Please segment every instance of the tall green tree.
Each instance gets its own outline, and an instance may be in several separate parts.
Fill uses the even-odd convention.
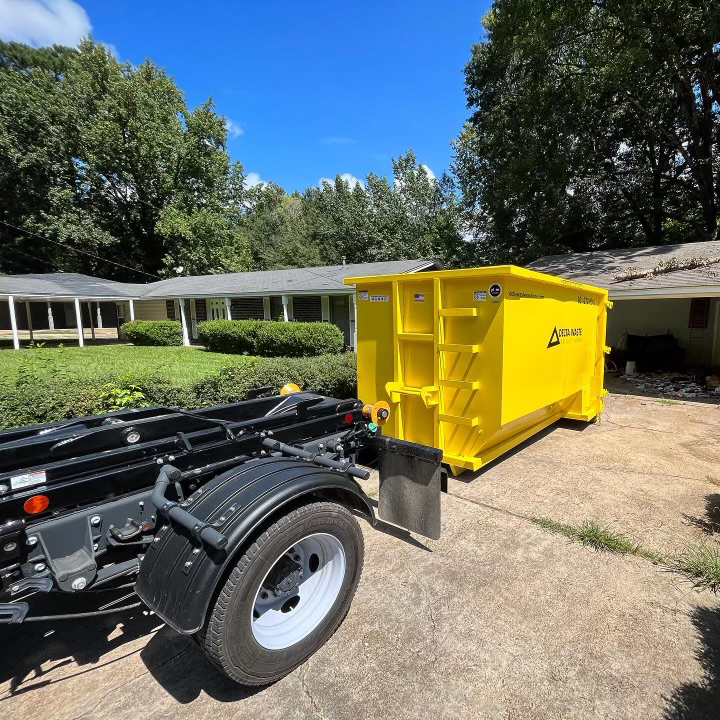
[[[716,238],[718,230],[720,111],[718,90],[720,21],[710,0],[674,0],[661,4],[645,0],[558,0],[497,0],[484,20],[486,41],[475,46],[466,69],[466,91],[472,114],[457,142],[454,166],[479,252],[498,260],[527,261],[545,253]]]

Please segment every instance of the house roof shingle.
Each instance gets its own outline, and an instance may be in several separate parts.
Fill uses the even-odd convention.
[[[409,273],[424,269],[441,267],[440,261],[421,259],[380,262],[255,272],[180,277],[144,284],[117,282],[75,273],[30,274],[24,275],[0,275],[0,296],[14,295],[19,297],[62,298],[80,297],[89,299],[116,298],[156,299],[186,297],[209,297],[247,295],[282,294],[343,291],[348,292],[343,282],[345,277],[402,273]]]
[[[621,291],[668,290],[696,287],[712,287],[720,291],[720,241],[712,241],[672,245],[547,256],[530,263],[527,268],[542,272],[609,289],[612,294]],[[714,263],[704,267],[658,273],[651,276],[622,280],[622,274],[632,269],[650,271],[660,263],[672,260],[685,261],[693,258],[716,259]]]

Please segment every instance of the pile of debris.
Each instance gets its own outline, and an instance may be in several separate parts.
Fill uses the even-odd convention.
[[[689,374],[679,373],[656,372],[652,373],[641,373],[631,374],[623,373],[621,376],[624,380],[633,384],[641,391],[656,392],[665,397],[688,398],[720,398],[720,377],[716,375],[707,376],[704,383],[698,381],[697,376]]]

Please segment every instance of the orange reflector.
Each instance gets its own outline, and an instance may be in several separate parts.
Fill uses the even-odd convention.
[[[288,383],[282,387],[280,391],[280,395],[286,395],[301,392],[300,388],[294,383]]]
[[[26,513],[31,514],[36,514],[44,512],[48,507],[50,502],[48,497],[43,495],[35,495],[27,499],[24,503],[23,507]]]

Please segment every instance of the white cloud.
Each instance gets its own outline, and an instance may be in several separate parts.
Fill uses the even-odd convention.
[[[333,136],[331,137],[322,138],[321,143],[325,144],[338,145],[346,145],[355,143],[354,138]]]
[[[349,184],[350,188],[353,189],[358,185],[364,189],[364,183],[353,175],[349,173],[344,173],[339,176],[342,180]],[[321,189],[325,182],[329,183],[330,185],[334,186],[335,180],[323,177],[319,181],[318,185]]]
[[[23,43],[38,47],[56,44],[74,47],[80,39],[91,32],[91,23],[85,10],[77,3],[72,0],[0,0],[0,36],[3,40]]]
[[[260,174],[255,172],[251,172],[246,175],[244,182],[245,188],[251,188],[261,184],[265,184],[265,181],[261,179]]]
[[[242,127],[230,119],[226,117],[226,127],[228,135],[234,138],[236,138],[244,134],[244,131]]]
[[[424,169],[429,180],[433,181],[437,179],[435,175],[428,165],[424,164],[421,164],[420,167]]]

